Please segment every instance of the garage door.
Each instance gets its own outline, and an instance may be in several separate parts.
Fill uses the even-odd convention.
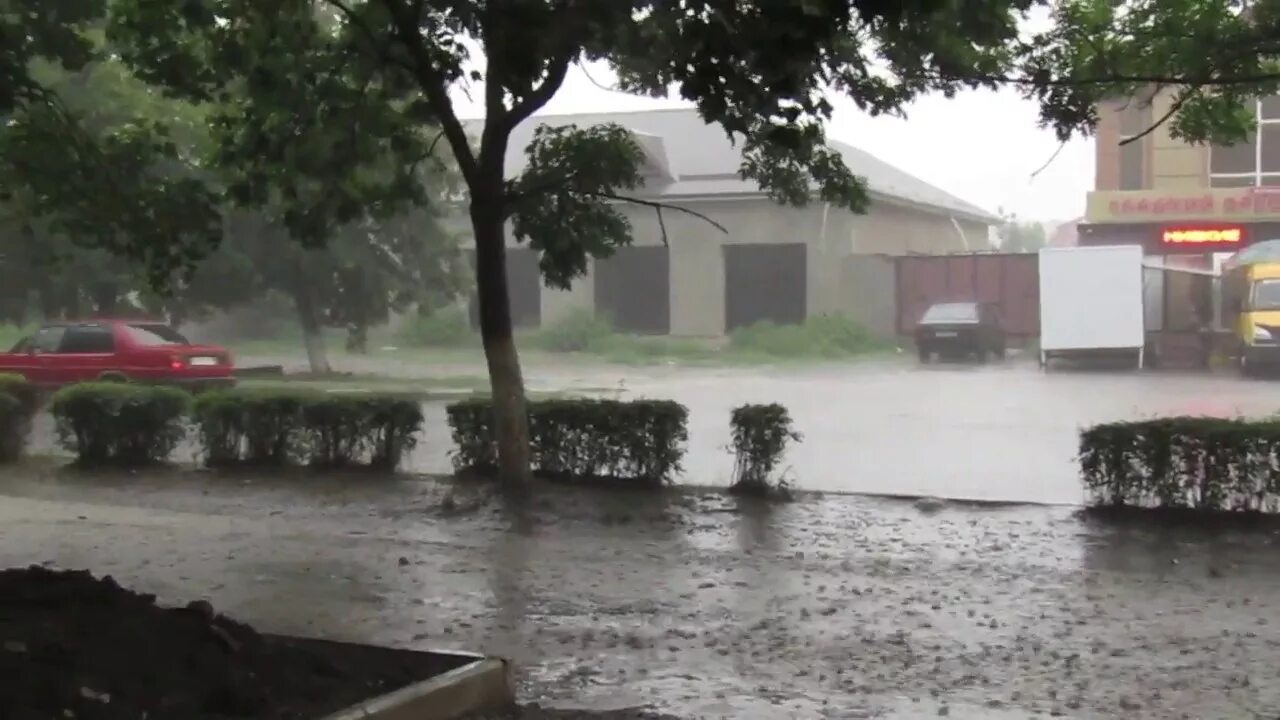
[[[807,248],[802,243],[774,244],[724,245],[725,287],[725,321],[726,331],[764,321],[782,324],[802,323],[805,319],[807,307]]]
[[[670,289],[669,250],[666,246],[622,247],[612,256],[596,262],[594,272],[594,291],[596,312],[610,318],[617,330],[640,334],[668,334],[670,330]]]
[[[538,264],[538,252],[527,248],[506,248],[506,263],[509,293],[513,325],[517,327],[536,327],[540,326],[542,281]],[[473,291],[469,304],[469,309],[472,327],[479,328],[479,312],[478,295]],[[475,251],[468,252],[473,273],[475,265]]]

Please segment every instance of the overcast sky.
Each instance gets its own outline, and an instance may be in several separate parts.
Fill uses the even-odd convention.
[[[1092,187],[1094,164],[1092,138],[1072,140],[1036,178],[1031,175],[1051,158],[1059,146],[1051,131],[1038,129],[1036,104],[1022,100],[1014,91],[964,93],[951,101],[941,96],[926,97],[909,108],[907,119],[867,116],[842,97],[834,100],[837,110],[828,129],[829,136],[857,146],[942,189],[993,212],[1001,207],[1021,218],[1052,221],[1076,218],[1083,213],[1085,194]],[[606,67],[592,65],[588,73],[574,67],[558,94],[540,114],[618,111],[680,106],[678,102],[640,98],[608,90],[613,78]],[[457,93],[460,114],[473,118],[483,114],[482,107]],[[481,99],[482,90],[472,87],[472,98]]]

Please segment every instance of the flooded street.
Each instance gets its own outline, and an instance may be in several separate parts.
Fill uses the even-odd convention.
[[[514,660],[523,699],[555,707],[600,710],[647,707],[683,718],[1256,718],[1280,713],[1280,551],[1276,527],[1207,530],[1081,519],[1070,504],[1081,500],[1074,458],[1077,428],[1091,422],[1169,414],[1269,414],[1280,408],[1280,385],[1222,376],[1043,373],[1028,365],[926,367],[891,362],[804,370],[536,367],[528,373],[535,388],[677,399],[691,408],[691,439],[683,485],[728,484],[727,411],[740,402],[783,402],[806,437],[788,460],[796,485],[809,490],[942,496],[1049,504],[1006,506],[916,503],[844,494],[804,494],[789,505],[741,504],[715,491],[690,487],[659,494],[584,491],[540,485],[530,507],[513,508],[489,487],[423,479],[381,480],[368,476],[224,477],[190,470],[103,477],[56,469],[29,469],[0,479],[0,563],[89,568],[175,603],[198,597],[265,630],[388,645],[478,650]],[[431,403],[426,439],[411,463],[416,472],[444,472],[449,448],[441,403]],[[37,445],[51,443],[46,418]]]
[[[911,361],[872,361],[847,365],[807,368],[687,368],[549,364],[535,358],[526,374],[531,388],[539,390],[603,392],[680,401],[690,409],[690,444],[681,483],[728,486],[732,463],[727,453],[729,409],[745,402],[778,402],[787,406],[805,439],[788,454],[789,475],[798,487],[822,491],[931,496],[1002,501],[1075,504],[1083,501],[1075,461],[1078,430],[1098,422],[1166,415],[1269,415],[1280,410],[1280,382],[1248,381],[1232,374],[1040,371],[1033,362],[1011,361],[996,365],[918,365]],[[484,375],[478,366],[422,366],[396,358],[347,357],[341,363],[346,370],[413,377]],[[441,402],[429,407],[426,439],[411,463],[418,472],[447,472],[450,443]]]
[[[1273,715],[1280,703],[1274,676],[1280,653],[1280,556],[1272,530],[1210,532],[1085,522],[1065,508],[937,508],[850,496],[806,496],[787,506],[740,505],[715,493],[610,494],[541,487],[526,513],[507,508],[485,488],[424,481],[377,481],[366,477],[226,478],[191,471],[179,477],[141,474],[111,479],[50,470],[0,484],[0,563],[91,567],[173,603],[203,595],[218,608],[267,630],[400,646],[481,649],[516,661],[523,698],[557,706],[608,709],[646,705],[684,717],[977,718],[1247,718]]]

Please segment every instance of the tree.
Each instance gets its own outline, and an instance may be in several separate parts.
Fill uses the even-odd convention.
[[[1069,0],[1054,5],[1051,26],[1017,47],[1008,72],[983,75],[981,80],[1020,86],[1026,96],[1040,102],[1042,125],[1053,128],[1063,141],[1078,133],[1089,134],[1097,124],[1099,107],[1107,100],[1120,99],[1143,103],[1162,93],[1169,95],[1169,107],[1157,117],[1142,136],[1167,123],[1172,135],[1190,142],[1234,143],[1245,139],[1254,128],[1253,100],[1280,92],[1280,0],[1126,0]]]
[[[516,239],[540,251],[542,271],[551,285],[566,285],[585,270],[589,256],[604,256],[630,241],[630,228],[615,203],[632,201],[663,210],[640,189],[641,149],[623,128],[609,126],[544,130],[536,135],[524,174],[508,179],[503,167],[512,131],[557,94],[572,64],[600,60],[612,65],[624,90],[659,96],[672,89],[742,145],[744,159],[740,171],[779,201],[800,205],[816,197],[860,212],[868,202],[865,187],[826,146],[822,122],[832,113],[825,90],[847,93],[868,112],[896,112],[918,93],[982,84],[969,78],[1004,71],[1017,31],[1018,10],[1030,2],[1001,0],[967,3],[804,0],[771,3],[764,0],[474,0],[295,0],[266,4],[249,0],[210,0],[176,3],[159,0],[118,0],[115,27],[128,40],[127,60],[148,78],[176,87],[222,74],[292,93],[301,86],[298,38],[323,36],[315,29],[335,18],[336,36],[301,53],[324,68],[355,68],[403,117],[440,130],[460,168],[475,245],[481,331],[494,397],[500,473],[518,484],[529,476],[528,433],[521,368],[513,336],[505,264],[504,226],[510,221]],[[468,136],[449,93],[482,82],[485,117],[478,139]],[[262,127],[288,125],[279,97],[251,95],[254,111],[267,115]],[[483,51],[484,66],[473,65],[472,48]],[[301,94],[315,102],[323,88]]]
[[[1044,225],[1038,221],[1020,221],[1015,214],[1006,214],[1001,210],[1001,223],[996,230],[1000,241],[1000,250],[1007,252],[1035,252],[1047,245],[1047,234]]]
[[[157,112],[165,103],[145,86],[131,79],[123,66],[112,60],[102,40],[104,3],[99,0],[9,0],[0,16],[0,164],[0,212],[8,221],[34,225],[74,239],[76,243],[127,258],[151,275],[152,284],[162,290],[175,270],[186,268],[218,241],[217,213],[202,183],[192,175],[189,158],[171,136],[176,120]]]

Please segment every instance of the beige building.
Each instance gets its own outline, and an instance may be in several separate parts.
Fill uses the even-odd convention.
[[[860,215],[817,201],[803,208],[781,206],[765,196],[756,184],[738,177],[741,154],[718,127],[705,125],[694,110],[679,109],[629,113],[547,116],[532,119],[514,132],[506,168],[509,178],[523,170],[524,152],[538,124],[583,126],[614,122],[634,131],[646,154],[645,184],[638,196],[689,209],[717,221],[727,232],[689,214],[665,210],[666,246],[653,208],[624,204],[623,211],[633,225],[634,244],[608,259],[594,262],[588,277],[578,279],[570,292],[544,288],[537,274],[537,258],[527,249],[513,248],[509,259],[513,312],[519,325],[546,324],[582,308],[608,314],[621,331],[711,337],[757,321],[799,322],[814,314],[843,312],[859,317],[861,299],[874,289],[878,303],[892,303],[893,277],[871,278],[850,259],[875,254],[949,253],[989,249],[989,228],[999,221],[995,216],[847,144],[832,142],[852,171],[868,180],[872,201],[868,214]]]
[[[1172,99],[1168,92],[1156,96],[1114,101],[1101,108],[1097,132],[1095,189],[1088,194],[1084,221],[1077,227],[1080,245],[1141,244],[1154,264],[1203,270],[1214,268],[1216,259],[1256,242],[1280,238],[1280,96],[1255,101],[1257,128],[1244,142],[1230,146],[1193,145],[1172,138],[1167,124],[1151,129],[1155,121],[1168,113]],[[1221,308],[1208,276],[1176,273],[1149,273],[1147,330],[1168,334],[1192,332],[1208,317],[1221,324]],[[1138,137],[1136,141],[1120,145],[1127,137]]]

